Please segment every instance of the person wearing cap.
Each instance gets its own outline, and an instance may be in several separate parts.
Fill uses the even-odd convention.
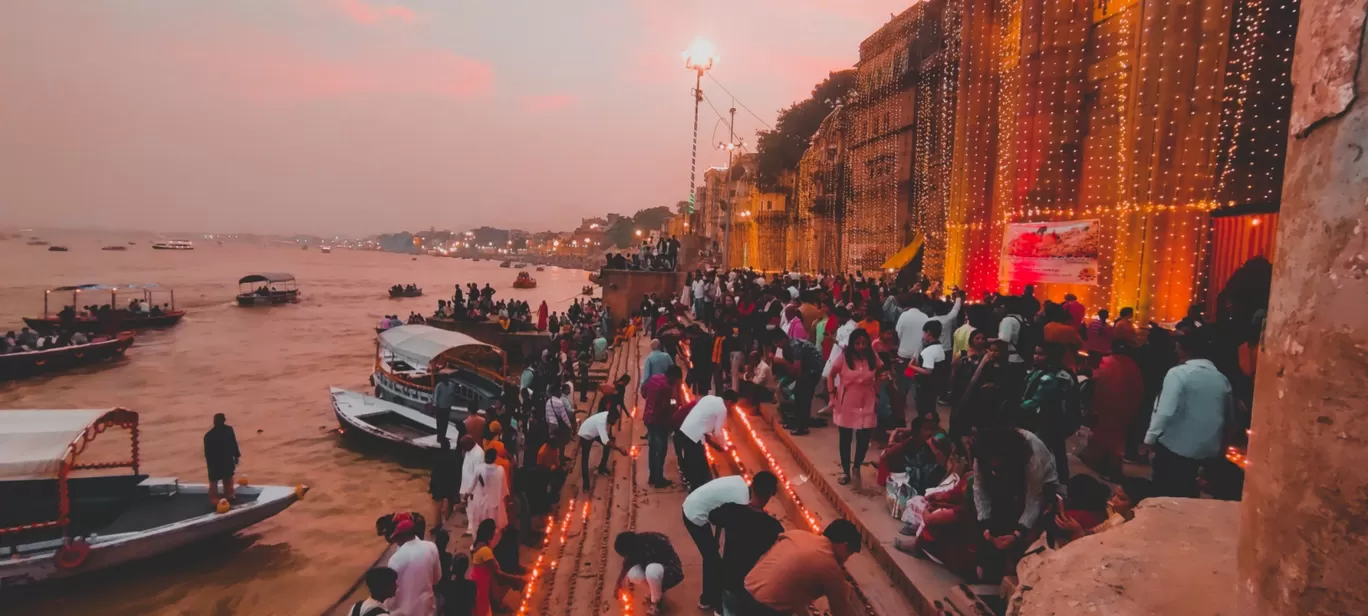
[[[385,602],[386,609],[403,616],[434,616],[436,612],[435,585],[441,578],[441,568],[439,551],[434,543],[421,539],[413,522],[406,519],[396,523],[393,540],[397,548],[386,565],[397,574],[396,590],[393,597]]]
[[[616,410],[598,412],[587,418],[580,426],[578,431],[582,477],[582,487],[585,492],[590,490],[589,462],[594,442],[598,441],[602,443],[603,453],[596,471],[601,475],[609,475],[608,462],[610,450],[616,450],[625,455],[630,455],[627,451],[614,443],[612,435],[612,426],[618,422],[619,415]]]
[[[820,535],[801,530],[785,531],[747,575],[743,591],[737,594],[735,603],[740,609],[727,605],[726,615],[756,615],[773,616],[806,612],[808,607],[820,597],[827,597],[830,616],[853,616],[857,613],[843,566],[850,556],[861,551],[861,537],[858,529],[848,520],[838,519],[831,522]]]

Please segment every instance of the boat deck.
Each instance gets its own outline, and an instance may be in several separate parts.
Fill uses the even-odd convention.
[[[372,415],[363,416],[364,421],[384,431],[402,438],[410,440],[432,435],[436,432],[432,428],[424,426],[395,412],[385,412]]]
[[[140,496],[121,503],[102,503],[99,508],[84,507],[85,511],[73,512],[71,535],[87,535],[93,532],[101,536],[145,531],[212,513],[216,510],[208,501],[206,493],[199,491],[183,491],[173,495],[150,495]],[[21,537],[20,553],[35,550],[34,544],[62,539],[62,531],[57,527],[25,532]],[[235,507],[256,501],[260,491],[248,488],[237,491],[232,502]],[[0,545],[0,558],[7,558],[12,554],[10,545]]]

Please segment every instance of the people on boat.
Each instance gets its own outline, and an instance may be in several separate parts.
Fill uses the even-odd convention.
[[[208,496],[211,504],[217,505],[219,500],[218,483],[223,483],[222,497],[230,502],[235,499],[233,480],[235,469],[241,458],[241,454],[233,428],[226,424],[226,416],[222,413],[218,413],[213,416],[213,427],[203,436],[204,452],[209,480]]]

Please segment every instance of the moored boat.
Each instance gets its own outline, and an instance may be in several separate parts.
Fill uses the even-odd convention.
[[[513,283],[513,288],[520,289],[529,289],[536,288],[537,284],[535,279],[530,276],[527,272],[520,272]]]
[[[176,478],[153,478],[141,473],[138,414],[124,409],[104,410],[0,410],[0,501],[7,505],[0,509],[0,588],[60,579],[121,565],[161,554],[214,536],[233,533],[280,513],[308,492],[305,486],[239,486],[229,509],[221,513],[209,502],[207,484],[181,484]]]
[[[324,254],[330,254],[332,250],[330,246],[324,245],[320,247],[320,252]]]
[[[64,246],[59,246],[53,245],[55,246],[49,246],[48,251],[53,252],[66,252],[70,249]]]
[[[112,245],[108,246],[101,247],[101,250],[108,251],[126,251],[128,247],[121,245]]]
[[[330,386],[332,403],[342,434],[348,437],[360,437],[387,444],[423,450],[439,450],[435,418],[408,407],[374,397]],[[453,444],[461,437],[454,424],[448,424],[446,437]]]
[[[68,332],[101,333],[113,334],[122,331],[165,327],[177,324],[185,315],[185,311],[176,309],[173,289],[154,284],[85,284],[48,289],[44,296],[44,311],[42,317],[24,317],[25,324],[39,333],[46,333],[60,329]],[[133,294],[151,308],[147,312],[119,309],[119,295],[126,296]],[[50,299],[54,293],[60,294],[71,293],[71,303],[55,314],[50,313]],[[158,293],[167,293],[165,307],[157,305],[155,301]],[[109,293],[108,302],[109,310],[98,309],[104,298],[105,291]],[[93,304],[97,309],[85,310],[83,301]]]
[[[536,271],[540,272],[545,271],[545,267],[540,265],[536,267],[535,270]]]
[[[130,331],[107,337],[99,337],[85,344],[64,346],[0,354],[0,381],[25,377],[83,365],[87,365],[122,357],[134,341],[135,333]]]
[[[499,265],[500,268],[510,268],[512,264],[511,265],[511,261],[505,260],[506,261],[502,261]]]
[[[152,248],[156,250],[194,250],[193,242],[186,240],[168,240],[166,241],[156,242],[152,244]]]
[[[258,273],[245,276],[239,280],[239,293],[236,298],[238,306],[258,306],[294,303],[298,301],[299,293],[294,275],[286,273]],[[261,284],[254,289],[243,285],[256,285]]]
[[[377,336],[376,358],[371,379],[376,397],[401,404],[426,413],[432,400],[435,373],[449,369],[449,375],[456,383],[458,405],[448,410],[454,419],[464,419],[466,409],[476,403],[485,406],[501,397],[507,363],[504,352],[499,348],[479,341],[467,335],[426,325],[403,325],[385,330]]]

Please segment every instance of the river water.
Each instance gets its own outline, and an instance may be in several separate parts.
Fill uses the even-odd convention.
[[[30,589],[0,600],[0,613],[62,614],[318,614],[339,598],[380,553],[384,542],[373,535],[374,518],[386,512],[410,509],[430,511],[426,469],[404,467],[392,459],[352,450],[340,440],[328,395],[329,385],[365,391],[374,355],[374,326],[383,314],[430,313],[439,297],[449,297],[454,283],[492,283],[497,297],[549,302],[553,311],[563,311],[587,281],[586,271],[551,268],[535,273],[539,289],[512,290],[515,270],[499,268],[496,262],[339,250],[326,255],[312,249],[198,241],[195,251],[153,251],[148,237],[51,233],[43,237],[71,248],[59,254],[17,239],[0,241],[0,328],[19,330],[22,317],[41,313],[45,288],[86,283],[157,283],[175,288],[176,305],[190,312],[176,328],[141,333],[124,361],[74,372],[0,384],[0,409],[125,407],[141,413],[143,473],[195,483],[205,482],[201,438],[216,411],[226,413],[244,453],[238,472],[257,484],[310,485],[308,497],[279,515],[225,540],[211,542],[131,566]],[[233,305],[237,278],[258,271],[294,273],[303,295],[299,304],[246,310]],[[418,299],[390,300],[386,290],[394,283],[417,283],[428,295]],[[138,241],[123,252],[98,250],[101,245],[123,244]]]

